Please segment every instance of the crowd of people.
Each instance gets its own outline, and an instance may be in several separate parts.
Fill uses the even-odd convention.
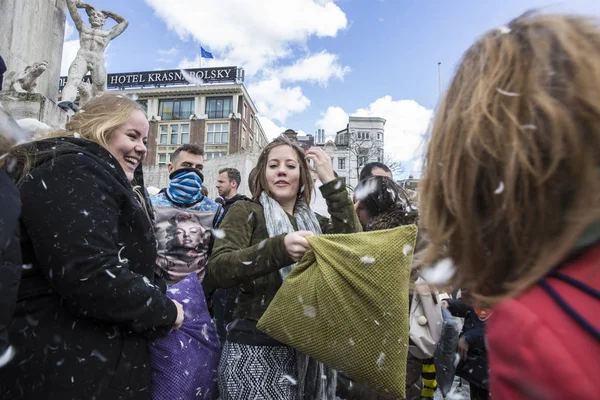
[[[375,387],[275,339],[257,326],[292,270],[311,250],[310,238],[321,234],[356,235],[414,225],[419,228],[408,285],[396,289],[407,298],[405,314],[396,316],[408,325],[406,371],[401,371],[406,399],[432,398],[436,390],[449,397],[454,374],[470,385],[470,399],[594,399],[600,392],[600,322],[596,311],[600,294],[600,28],[595,22],[581,17],[527,13],[483,35],[465,53],[434,117],[418,197],[404,190],[386,165],[375,161],[362,167],[357,188],[351,188],[334,172],[330,156],[319,146],[306,150],[282,135],[263,148],[246,184],[248,197],[239,192],[243,180],[237,168],[219,169],[216,188],[220,197],[210,200],[204,185],[204,151],[196,144],[185,144],[170,155],[168,186],[151,197],[146,189],[141,165],[147,154],[149,123],[142,106],[129,97],[106,93],[87,102],[64,127],[40,139],[19,143],[18,128],[0,107],[0,397],[4,399],[316,399],[391,399],[388,388]],[[203,373],[218,389],[198,387],[184,393],[180,381],[194,376],[161,377],[160,394],[154,373],[165,360],[155,354],[157,344],[180,333],[169,357],[182,357],[183,337],[218,354],[218,368],[200,358],[185,361],[207,368]],[[196,293],[201,317],[191,312],[190,299],[174,296],[191,282],[203,284]],[[325,202],[324,212],[315,212],[315,193]],[[199,324],[197,336],[188,328],[204,318],[212,322]],[[371,364],[382,369],[383,357]],[[320,311],[310,308],[307,318]]]

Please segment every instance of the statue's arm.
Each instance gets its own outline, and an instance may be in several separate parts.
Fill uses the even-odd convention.
[[[102,12],[108,17],[111,18],[118,23],[110,30],[109,35],[110,40],[114,39],[122,33],[128,26],[128,21],[124,18],[110,11],[103,10]]]
[[[79,0],[67,0],[67,6],[71,16],[75,24],[77,30],[80,32],[84,29],[85,25],[78,10],[80,8],[86,8],[91,6]]]

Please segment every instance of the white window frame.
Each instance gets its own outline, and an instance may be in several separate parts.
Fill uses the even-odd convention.
[[[206,144],[229,144],[229,131],[230,127],[229,123],[225,122],[221,122],[217,123],[207,123],[206,138]],[[211,127],[215,127],[219,125],[221,129],[219,130],[213,129],[211,132]],[[223,126],[225,126],[227,130],[222,130]],[[225,132],[225,140],[223,140],[223,135]],[[218,134],[218,142],[216,139],[216,134]]]
[[[158,146],[172,146],[185,144],[190,143],[190,128],[191,130],[190,122],[184,122],[172,122],[161,124],[159,125],[158,140]],[[187,134],[187,139],[185,142],[183,139],[183,134]],[[175,138],[176,143],[172,142],[173,135],[178,135]],[[162,138],[166,135],[166,140],[163,144]],[[187,132],[183,132],[183,127],[187,127]],[[177,131],[173,133],[173,127],[177,127]],[[166,128],[166,132],[163,132],[163,128]]]

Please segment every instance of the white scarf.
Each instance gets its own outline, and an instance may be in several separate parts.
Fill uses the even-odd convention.
[[[260,197],[260,201],[263,207],[267,230],[270,238],[285,233],[290,233],[295,231],[289,219],[288,215],[283,209],[278,202],[269,196],[263,191]],[[296,202],[293,215],[297,222],[298,230],[309,231],[316,235],[323,233],[315,213],[308,207],[304,201],[299,198]],[[283,282],[296,263],[280,268],[280,274]]]

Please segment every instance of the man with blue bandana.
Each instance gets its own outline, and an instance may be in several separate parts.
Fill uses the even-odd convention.
[[[222,214],[221,206],[202,194],[204,151],[200,146],[193,144],[187,144],[178,148],[171,156],[171,161],[168,166],[170,185],[151,198],[155,213],[155,232],[158,243],[158,254],[156,266],[157,271],[170,286],[179,282],[191,273],[196,273],[201,281],[204,277],[206,264],[208,260],[213,228]]]

